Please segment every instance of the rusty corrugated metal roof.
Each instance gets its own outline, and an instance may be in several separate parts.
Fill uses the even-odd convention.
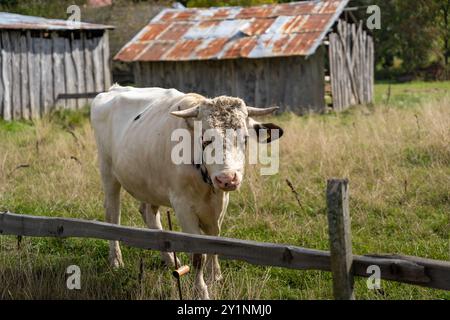
[[[112,0],[88,0],[87,3],[88,6],[95,7],[101,7],[108,6],[112,5]]]
[[[4,12],[0,12],[0,29],[10,29],[33,30],[94,30],[113,29],[113,26],[87,23],[83,22],[77,23],[66,20],[54,19],[48,19],[40,17],[22,15]]]
[[[329,30],[347,5],[350,0],[315,0],[280,4],[249,7],[225,7],[178,9],[165,9],[153,19],[127,44],[120,50],[114,59],[127,62],[136,61],[177,61],[244,58],[255,58],[298,55],[308,56],[314,53]]]

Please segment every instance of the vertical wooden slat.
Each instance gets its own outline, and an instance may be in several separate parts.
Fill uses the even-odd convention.
[[[84,59],[82,49],[82,42],[81,37],[75,36],[75,32],[71,34],[72,50],[72,59],[74,64],[75,70],[76,81],[75,82],[76,86],[75,93],[84,93],[86,92],[84,72],[83,71],[85,67]],[[86,99],[81,98],[75,100],[75,104],[77,108],[83,107],[86,103]]]
[[[357,36],[355,40],[358,44],[358,50],[357,54],[358,64],[358,69],[356,73],[356,77],[359,83],[359,91],[360,99],[361,103],[365,104],[367,100],[366,89],[367,88],[366,81],[367,75],[366,73],[365,48],[364,37],[363,39],[364,33],[361,22],[358,27],[358,31]]]
[[[51,109],[53,105],[54,101],[53,88],[54,88],[53,81],[53,61],[52,57],[53,53],[53,42],[50,35],[43,39],[44,48],[43,52],[41,72],[42,76],[42,88],[41,92],[42,108],[41,114],[47,114]]]
[[[355,24],[349,24],[349,33],[348,37],[349,45],[350,60],[351,62],[350,67],[350,71],[354,79],[355,85],[355,89],[353,93],[353,100],[355,104],[360,102],[359,96],[360,98],[360,86],[361,82],[359,81],[358,70],[359,61],[358,52],[358,42],[356,41],[357,37],[357,32]]]
[[[328,51],[329,67],[330,85],[331,89],[332,107],[334,108],[335,101],[334,96],[334,82],[333,84],[334,67],[333,54],[332,47],[332,43],[331,36],[332,38],[332,33],[330,33],[328,37],[329,44],[328,47]]]
[[[64,61],[65,69],[65,89],[66,93],[76,93],[76,79],[77,75],[72,56],[73,44],[70,37],[68,37],[64,39],[65,41]],[[71,99],[66,100],[67,108],[71,109],[75,109],[76,104],[75,100]]]
[[[136,86],[142,86],[142,80],[144,77],[144,75],[142,73],[141,62],[135,62],[133,63],[133,67],[134,81]],[[145,63],[144,61],[143,63]]]
[[[20,98],[20,114],[21,114],[20,118],[25,119],[30,119],[29,96],[29,83],[28,60],[27,36],[27,32],[22,33],[20,33],[20,46],[19,50],[20,54]]]
[[[105,30],[103,34],[103,61],[104,81],[104,91],[108,90],[110,88],[111,84],[111,75],[110,60],[109,39],[109,35],[108,30]]]
[[[101,37],[94,37],[92,40],[93,50],[92,48],[93,64],[94,81],[95,89],[98,93],[99,92],[103,91],[104,82],[103,81],[102,58]]]
[[[41,32],[39,38],[39,45],[35,45],[40,48],[39,53],[39,59],[40,71],[39,76],[40,90],[39,95],[38,110],[39,116],[43,117],[44,109],[44,103],[45,97],[44,99],[45,91],[45,78],[44,71],[46,67],[45,62],[46,44],[46,40],[44,36],[44,32]]]
[[[324,46],[320,46],[314,55],[307,60],[302,57],[291,57],[296,60],[302,59],[304,65],[307,70],[302,78],[300,78],[302,72],[296,72],[298,81],[299,83],[306,82],[305,80],[309,78],[310,79],[308,89],[301,95],[296,95],[296,100],[293,101],[294,105],[300,105],[306,102],[309,111],[320,113],[325,111],[325,53],[326,55]],[[311,97],[307,100],[301,97]]]
[[[326,198],[327,196],[328,219],[329,229],[331,269],[333,276],[333,291],[335,299],[342,300],[354,300],[353,285],[353,279],[352,266],[353,260],[351,240],[351,235],[349,209],[349,205],[348,180],[336,179],[328,180]]]
[[[153,87],[153,81],[152,76],[154,72],[153,70],[154,64],[152,63],[147,63],[147,74],[144,75],[144,86],[147,87]]]
[[[344,65],[345,61],[344,54],[345,56],[344,49],[344,45],[339,37],[344,34],[342,21],[339,21],[338,26],[338,33],[337,33],[339,44],[339,52],[338,50],[339,58],[339,76],[342,95],[342,109],[344,109],[347,105],[348,101],[347,88],[348,81],[347,80],[347,73],[345,73]]]
[[[95,92],[94,88],[94,84],[92,68],[92,55],[90,42],[88,38],[87,39],[87,34],[83,32],[82,34],[82,38],[84,51],[85,69],[84,68],[85,73],[86,91],[89,92]]]
[[[337,53],[336,34],[332,32],[329,36],[329,53],[330,75],[331,85],[333,104],[333,108],[336,110],[340,110],[340,93],[338,85],[337,60]]]
[[[361,61],[361,71],[358,75],[363,84],[362,89],[361,96],[362,94],[362,103],[366,104],[368,99],[367,98],[367,87],[368,89],[367,83],[368,75],[366,54],[367,52],[366,47],[366,43],[364,40],[365,31],[361,29],[361,33],[357,39],[360,44],[359,60]]]
[[[65,67],[64,63],[65,49],[65,39],[63,36],[59,36],[56,32],[52,34],[53,49],[52,53],[53,75],[54,73],[53,82],[53,100],[52,107],[58,107],[60,106],[64,108],[66,104],[64,99],[58,99],[58,95],[65,93],[66,90],[65,85]]]
[[[367,74],[365,74],[366,70],[366,64],[364,59],[366,50],[365,49],[365,45],[363,37],[365,33],[362,29],[361,25],[358,25],[358,30],[357,35],[354,41],[358,44],[358,52],[355,53],[357,58],[358,64],[358,71],[354,73],[359,85],[359,99],[361,104],[366,104],[366,84]]]
[[[34,70],[33,75],[33,90],[34,104],[35,110],[32,109],[32,117],[34,111],[34,117],[38,118],[41,117],[41,101],[42,83],[41,78],[42,80],[42,61],[43,53],[42,55],[43,47],[43,42],[42,40],[43,32],[39,31],[35,37],[32,37],[32,45]]]
[[[369,57],[368,57],[370,74],[369,91],[369,102],[372,103],[374,102],[374,89],[375,69],[375,54],[374,41],[372,37],[369,37],[369,48],[368,53]]]
[[[105,86],[104,74],[105,76],[103,59],[104,43],[104,38],[100,35],[98,42],[97,58],[98,60],[98,70],[99,82],[100,88],[99,86],[99,91],[105,91],[104,85]]]
[[[339,20],[338,25],[337,39],[339,43],[338,58],[338,64],[339,68],[338,73],[338,77],[340,85],[340,88],[342,100],[342,104],[341,108],[343,109],[345,107],[346,101],[346,90],[345,92],[346,87],[345,82],[346,84],[346,74],[344,73],[343,66],[343,51],[342,44],[339,38],[341,33],[342,34],[343,34],[342,27],[342,22],[340,21]]]
[[[285,107],[287,111],[295,111],[296,106],[293,105],[293,102],[291,98],[290,88],[287,87],[289,86],[283,86],[281,87],[277,87],[276,90],[281,91],[279,92],[283,95],[281,97],[281,101],[284,101]],[[280,67],[283,76],[281,77],[286,76],[284,77],[288,78],[289,71],[292,71],[291,67],[289,63],[282,63]],[[306,107],[303,113],[308,112],[308,108],[306,103]],[[305,66],[302,70],[306,71]],[[289,57],[288,59],[285,61],[289,61]]]
[[[0,118],[3,118],[4,114],[4,84],[2,75],[3,65],[3,57],[1,53],[4,50],[2,40],[2,33],[5,31],[0,30]]]
[[[39,37],[32,37],[30,31],[27,32],[28,52],[28,62],[29,84],[30,112],[30,117],[34,119],[39,116],[39,106],[40,84],[40,66],[39,41]]]
[[[364,83],[364,90],[365,102],[363,103],[370,103],[370,99],[369,97],[370,95],[369,90],[370,82],[368,82],[368,80],[370,81],[370,70],[368,70],[368,66],[369,60],[368,61],[367,41],[365,41],[366,33],[363,29],[361,23],[361,33],[360,37],[361,49],[361,55],[360,53],[361,59],[362,69],[364,70],[362,75]]]
[[[346,78],[346,74],[344,73],[343,64],[343,47],[341,42],[339,38],[339,33],[342,33],[342,26],[340,22],[338,25],[337,41],[338,43],[338,48],[339,48],[337,52],[338,56],[338,77],[341,94],[341,110],[345,108],[347,102],[346,87],[347,80]]]
[[[263,72],[264,66],[261,60],[256,60],[254,65],[255,71],[255,106],[263,106],[264,104],[263,100],[264,98],[263,84],[264,80],[264,76]],[[295,97],[295,94],[291,95]]]
[[[12,79],[12,88],[11,86],[12,94],[12,119],[21,119],[21,110],[22,106],[21,95],[21,80],[20,61],[21,57],[20,52],[20,32],[10,32],[11,48],[12,46],[11,55]]]
[[[366,43],[364,40],[364,36],[366,33],[361,24],[360,26],[361,30],[360,38],[359,39],[361,53],[360,51],[361,66],[362,72],[365,74],[361,75],[364,83],[363,88],[364,95],[365,97],[365,102],[363,103],[368,103],[368,90],[367,92],[368,86],[367,81],[366,81],[369,76],[367,73],[367,62],[368,64],[367,57],[366,59],[367,55]]]
[[[152,65],[153,64],[144,62],[140,64],[141,82],[141,87],[145,87],[152,86],[152,82],[151,78],[152,72]],[[186,74],[185,83],[187,86],[182,89],[185,89],[190,87],[190,82],[191,78],[187,75]],[[191,90],[186,90],[189,91],[193,91]]]
[[[336,108],[337,110],[341,110],[342,106],[342,94],[339,81],[339,54],[338,56],[339,44],[337,38],[337,36],[334,32],[333,37],[333,57],[335,66],[334,69],[334,73],[332,77],[334,82],[335,87],[336,103]]]

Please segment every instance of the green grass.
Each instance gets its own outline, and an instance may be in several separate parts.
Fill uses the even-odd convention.
[[[450,81],[442,82],[418,82],[413,82],[401,84],[397,84],[381,83],[376,85],[375,94],[375,99],[376,103],[388,104],[397,107],[406,107],[406,108],[423,103],[431,99],[438,99],[441,97],[446,95],[450,90]]]
[[[242,190],[233,192],[221,235],[228,237],[289,244],[325,250],[329,248],[325,196],[326,178],[347,176],[350,180],[350,204],[353,250],[355,254],[396,253],[449,261],[450,167],[450,83],[420,83],[393,85],[388,105],[384,104],[387,84],[376,85],[376,105],[367,107],[359,106],[339,114],[334,113],[301,117],[285,114],[272,120],[284,127],[286,133],[280,144],[280,173],[274,176],[265,177],[259,176],[259,167],[248,167]],[[87,118],[88,109],[75,112],[59,112],[35,122],[0,122],[0,209],[18,213],[103,220],[103,200],[91,127]],[[177,299],[177,292],[169,270],[164,267],[157,252],[122,247],[126,268],[112,271],[107,262],[108,246],[106,241],[87,239],[24,238],[19,249],[15,237],[1,236],[0,244],[0,299],[35,298],[72,299]],[[225,281],[211,286],[213,297],[225,299],[332,299],[331,274],[326,272],[289,270],[280,268],[260,267],[237,261],[221,260]],[[448,292],[386,281],[382,281],[382,291],[367,290],[365,279],[357,278],[355,286],[357,299],[450,299]],[[122,198],[122,224],[143,227],[136,200],[124,192]],[[72,264],[80,265],[82,290],[66,290],[65,269]],[[182,280],[187,298],[192,297],[192,275]],[[300,196],[301,207],[284,180],[290,180]],[[183,253],[182,258],[187,264],[189,257]],[[145,271],[140,273],[141,260]]]

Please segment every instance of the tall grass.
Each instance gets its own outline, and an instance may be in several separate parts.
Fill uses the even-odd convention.
[[[286,130],[280,144],[280,172],[273,176],[259,176],[259,167],[247,167],[245,184],[239,192],[233,193],[223,229],[223,236],[245,239],[285,243],[317,249],[328,249],[325,191],[326,179],[333,177],[347,177],[350,181],[350,209],[352,220],[353,251],[357,254],[380,253],[399,253],[449,261],[450,168],[450,97],[442,95],[408,107],[377,105],[373,107],[359,106],[340,114],[314,115],[303,117],[287,114],[270,120],[279,124]],[[85,112],[63,112],[32,123],[26,122],[0,123],[0,209],[19,213],[103,220],[102,195],[91,128]],[[162,264],[157,252],[127,248],[123,250],[126,268],[116,271],[109,268],[107,261],[107,242],[98,240],[70,239],[23,238],[20,250],[14,237],[4,236],[0,238],[0,299],[13,298],[161,299],[178,298],[170,273]],[[235,299],[332,299],[330,273],[251,266],[246,263],[222,260],[225,280],[211,286],[214,298]],[[375,291],[368,290],[363,279],[356,279],[356,297],[363,299],[421,299],[450,298],[447,292],[382,281],[383,290]],[[138,202],[123,192],[122,223],[133,226],[144,226],[138,211]],[[66,290],[65,269],[72,264],[80,265],[82,272],[82,290]],[[186,298],[192,297],[192,276],[182,280]],[[298,195],[298,201],[285,180],[290,180]]]

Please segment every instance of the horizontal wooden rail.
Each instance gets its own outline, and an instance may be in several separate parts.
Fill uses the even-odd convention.
[[[60,94],[57,96],[57,100],[79,99],[88,98],[95,98],[100,92],[86,92],[84,93],[64,93]]]
[[[129,246],[151,250],[217,254],[224,258],[245,261],[252,264],[297,269],[330,271],[330,253],[326,251],[310,249],[295,246],[199,235],[194,235],[175,232],[127,227],[101,222],[76,219],[23,215],[11,213],[0,213],[0,235],[9,235],[43,237],[56,237],[63,238],[70,237],[93,238],[108,240],[118,240]],[[433,260],[415,257],[393,256],[363,256],[353,255],[353,271],[354,275],[365,277],[371,276],[366,271],[369,266],[376,265],[380,267],[382,279],[412,284],[439,289],[450,290],[450,262]]]

